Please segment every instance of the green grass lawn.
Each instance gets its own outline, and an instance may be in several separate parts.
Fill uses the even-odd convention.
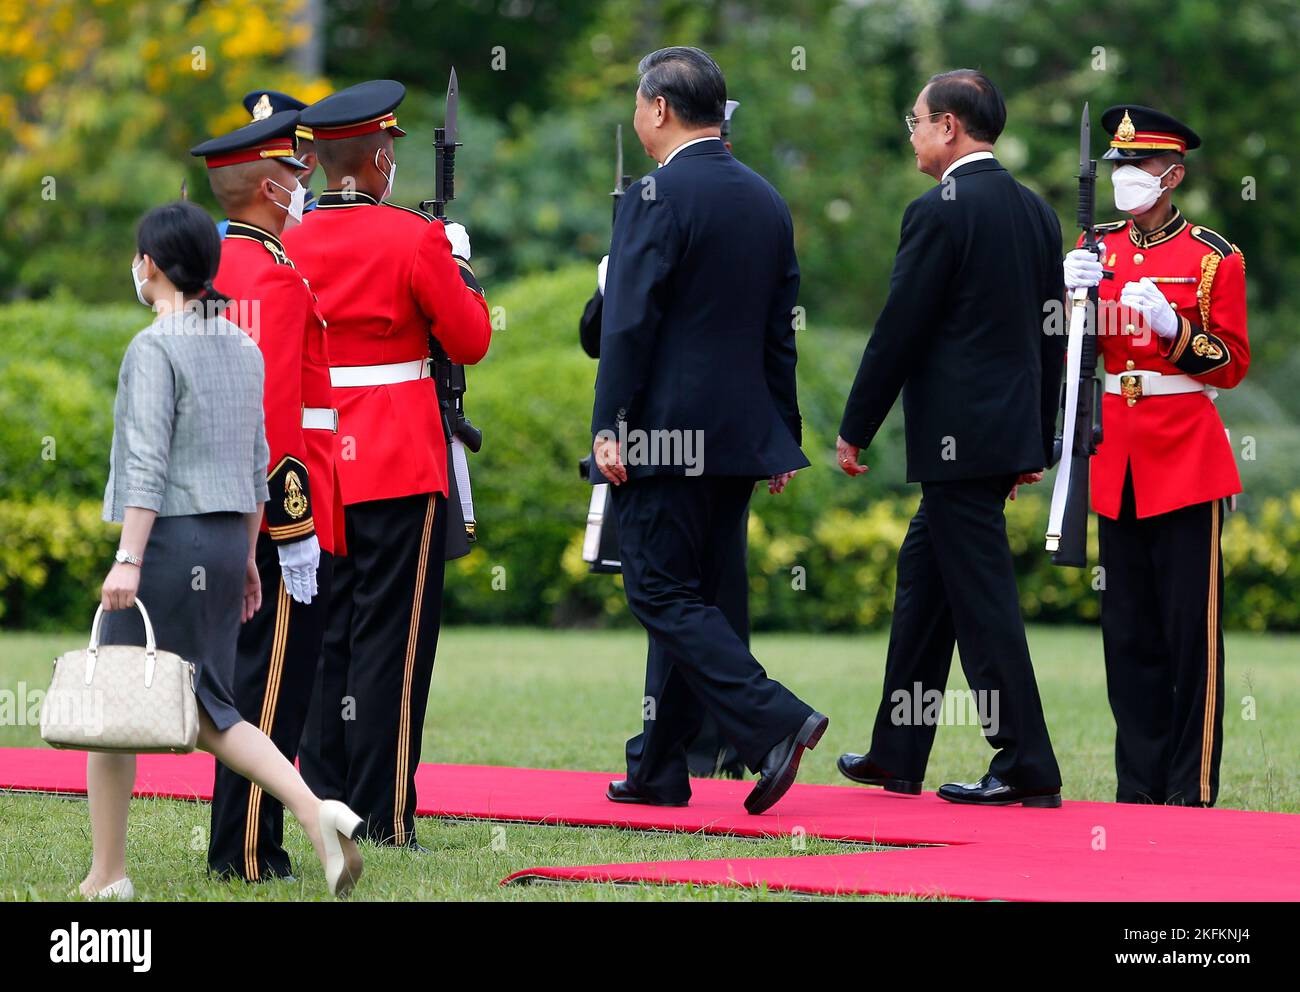
[[[423,741],[424,761],[620,771],[624,740],[639,728],[645,640],[637,631],[592,632],[498,629],[444,631]],[[745,900],[781,897],[764,892],[651,886],[540,885],[500,888],[498,881],[515,870],[538,865],[831,853],[863,848],[807,838],[801,852],[787,838],[759,841],[725,837],[421,820],[418,833],[430,855],[367,848],[367,873],[357,897],[371,899],[493,899],[516,900],[659,899]],[[1234,634],[1229,637],[1221,807],[1300,812],[1300,636]],[[770,673],[832,718],[823,743],[802,762],[800,782],[838,783],[835,759],[841,751],[865,749],[880,691],[886,636],[759,635],[754,649]],[[1092,629],[1033,628],[1029,635],[1046,712],[1064,779],[1065,799],[1113,800],[1113,727],[1105,693],[1099,632]],[[294,900],[319,898],[323,882],[304,835],[292,824],[285,829],[302,881],[250,885],[210,881],[205,870],[207,806],[163,800],[136,800],[132,812],[129,854],[132,875],[141,898],[171,900]],[[0,793],[0,899],[63,899],[73,891],[90,860],[89,822],[83,801]],[[81,635],[0,635],[0,692],[46,687],[52,657],[85,641]],[[975,726],[944,726],[939,731],[925,785],[978,778],[992,753]],[[0,728],[0,746],[40,746],[38,728],[14,724],[11,714]],[[952,687],[965,687],[955,662]]]

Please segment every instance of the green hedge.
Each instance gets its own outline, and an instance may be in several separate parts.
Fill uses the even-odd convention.
[[[0,534],[5,535],[0,547],[0,627],[11,629],[54,629],[87,628],[117,543],[117,528],[100,521],[101,504],[96,500],[69,504],[40,497],[30,502],[0,501]]]
[[[448,568],[446,618],[453,623],[597,624],[629,622],[618,578],[588,574],[579,552],[590,488],[577,477],[576,461],[586,451],[595,366],[577,347],[577,317],[594,286],[594,265],[529,277],[487,292],[498,328],[488,358],[468,372],[467,413],[485,431],[485,447],[472,461],[480,540],[471,554]],[[129,338],[149,317],[136,304],[89,310],[65,299],[0,307],[0,535],[0,625],[7,628],[84,626],[114,545],[116,529],[99,522],[118,362]],[[889,624],[896,554],[919,493],[904,482],[900,415],[892,414],[869,454],[870,474],[847,480],[833,465],[833,443],[845,392],[860,356],[864,334],[819,326],[815,321],[801,333],[799,379],[806,449],[813,463],[780,497],[756,493],[750,523],[750,570],[754,625],[761,629],[848,630]],[[1229,584],[1224,606],[1230,627],[1300,631],[1300,492],[1263,496],[1245,462],[1248,513],[1229,516],[1224,533],[1224,558]],[[1100,606],[1092,572],[1055,568],[1042,550],[1050,477],[1007,509],[1025,616],[1041,622],[1094,621]],[[44,438],[55,438],[55,458],[42,458]],[[1265,451],[1285,447],[1284,431],[1266,446]],[[1251,430],[1234,420],[1234,437]]]
[[[758,494],[750,520],[750,575],[752,612],[756,629],[845,630],[887,627],[890,618],[897,552],[917,499],[891,496],[871,500],[861,513],[836,508],[802,532],[775,526],[771,504],[782,498]],[[492,522],[495,537],[449,568],[447,618],[451,622],[629,623],[620,577],[589,574],[581,556],[581,512],[545,513],[530,508],[519,485],[518,513]],[[0,628],[61,629],[86,625],[116,541],[116,527],[101,523],[99,501],[68,504],[42,499],[29,503],[0,500]],[[1241,514],[1228,515],[1224,530],[1223,556],[1226,575],[1225,624],[1232,629],[1300,631],[1300,492],[1286,499],[1268,499],[1253,520]],[[1099,612],[1096,571],[1054,567],[1041,549],[1048,502],[1043,492],[1023,496],[1007,510],[1008,532],[1017,568],[1021,607],[1027,619],[1040,622],[1092,622]],[[1090,561],[1096,562],[1095,526],[1090,537]],[[493,589],[501,576],[504,568],[505,588]]]
[[[811,528],[807,536],[771,527],[764,505],[770,497],[758,495],[749,526],[751,606],[756,629],[843,630],[887,627],[891,616],[897,553],[918,498],[891,497],[872,501],[859,513],[836,509]],[[1226,627],[1249,630],[1300,631],[1300,492],[1285,499],[1269,498],[1253,520],[1241,514],[1229,514],[1223,531],[1223,558],[1227,587],[1224,605]],[[1094,622],[1100,614],[1095,520],[1089,534],[1090,569],[1057,568],[1042,550],[1049,501],[1042,491],[1023,495],[1007,509],[1007,527],[1017,571],[1021,608],[1027,620],[1038,622]],[[565,556],[566,579],[574,588],[604,587],[599,599],[603,612],[612,619],[626,614],[620,580],[606,576],[588,576],[580,555],[580,539],[573,538]],[[804,589],[796,588],[795,567],[803,567]]]
[[[148,323],[149,313],[142,305],[85,306],[69,296],[46,301],[0,305],[0,499],[22,501],[39,495],[73,501],[102,497],[106,479],[117,373],[125,346],[134,334]]]

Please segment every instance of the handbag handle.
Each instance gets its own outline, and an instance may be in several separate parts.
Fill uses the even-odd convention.
[[[156,662],[156,644],[154,632],[150,619],[141,599],[137,596],[134,604],[142,615],[146,638],[146,656],[144,685],[148,689],[152,684]],[[89,642],[86,652],[87,658],[85,684],[91,685],[97,660],[101,622],[104,611],[102,604],[97,608],[92,624]]]

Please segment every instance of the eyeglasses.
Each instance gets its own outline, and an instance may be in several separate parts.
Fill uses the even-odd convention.
[[[904,118],[909,134],[914,134],[918,122],[925,120],[948,112],[934,112],[920,117],[906,114]]]

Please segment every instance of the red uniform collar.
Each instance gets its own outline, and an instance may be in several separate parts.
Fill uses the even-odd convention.
[[[1129,229],[1130,239],[1134,245],[1140,248],[1149,248],[1169,240],[1177,235],[1187,226],[1187,222],[1175,205],[1170,220],[1152,232],[1142,232],[1134,221],[1130,221]]]

